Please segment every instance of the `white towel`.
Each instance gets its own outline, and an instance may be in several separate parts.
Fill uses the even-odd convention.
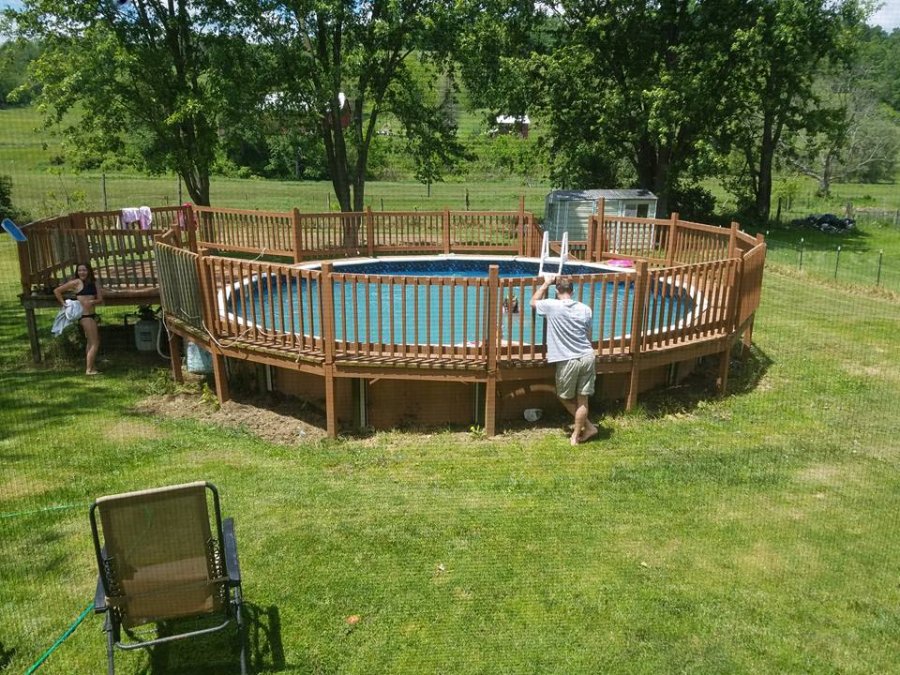
[[[54,320],[51,332],[53,336],[58,337],[69,324],[79,321],[82,316],[83,308],[80,301],[71,299],[67,299],[63,307],[58,313]]]
[[[122,209],[120,218],[122,227],[125,228],[132,223],[138,222],[142,230],[150,230],[152,222],[152,212],[150,207],[144,206],[138,207],[128,207]]]

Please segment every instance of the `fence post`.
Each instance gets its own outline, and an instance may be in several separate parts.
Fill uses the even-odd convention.
[[[596,214],[591,214],[588,221],[587,236],[585,255],[585,261],[591,261],[595,259],[594,254],[594,249],[593,245],[595,236],[596,226]]]
[[[366,226],[367,252],[369,257],[374,257],[375,240],[374,219],[371,206],[366,206]]]
[[[90,262],[88,257],[89,253],[87,243],[87,237],[84,213],[80,211],[72,214],[71,218],[72,220],[71,224],[77,259],[79,263],[85,263]]]
[[[678,212],[671,213],[670,235],[668,241],[668,248],[666,252],[666,266],[672,266],[674,263],[678,237],[678,222],[679,216]]]
[[[731,258],[735,257],[736,252],[737,248],[737,233],[739,229],[739,225],[736,221],[732,221],[730,225],[729,243],[728,250],[728,257]]]
[[[20,279],[22,287],[22,300],[26,316],[26,325],[34,363],[40,363],[42,359],[38,331],[35,309],[32,301],[26,298],[32,294],[32,276],[28,246],[32,244],[26,241],[17,243],[17,250],[20,268]]]
[[[451,251],[450,222],[450,214],[449,209],[445,207],[443,215],[443,252],[448,255]]]
[[[295,207],[292,210],[292,221],[294,240],[294,262],[299,263],[303,258],[303,249],[302,226],[299,209]]]
[[[880,286],[883,255],[883,250],[880,250],[879,253],[876,278],[876,286]]]
[[[489,265],[487,308],[487,373],[484,420],[486,436],[490,437],[496,434],[496,368],[498,352],[499,302],[499,265]]]
[[[335,353],[335,313],[332,280],[333,265],[329,262],[322,263],[319,280],[319,289],[322,311],[322,327],[324,347],[324,374],[325,384],[326,430],[329,438],[337,438],[337,421],[335,405],[334,359]]]
[[[626,410],[632,410],[637,402],[639,383],[639,375],[640,355],[642,347],[644,316],[647,300],[646,296],[649,285],[649,267],[647,261],[636,261],[636,270],[635,287],[633,299],[630,351],[632,360],[628,394],[626,404]]]
[[[525,255],[525,196],[521,195],[519,200],[518,221],[517,220],[518,244],[517,249],[519,255]]]
[[[597,224],[597,240],[594,251],[595,260],[603,256],[605,249],[605,198],[602,197],[598,199],[597,206],[598,214],[599,218]]]
[[[804,238],[801,237],[799,244],[799,265],[798,270],[802,271],[803,260],[804,246]]]
[[[214,303],[214,292],[212,278],[205,260],[208,249],[199,249],[196,263],[199,271],[198,277],[201,285],[201,311],[203,323],[211,339],[209,345],[212,356],[215,385],[217,397],[220,404],[230,400],[230,392],[224,355],[214,337],[214,318],[216,314]]]
[[[840,257],[841,251],[841,245],[837,245],[836,258],[834,274],[834,279],[837,280]]]

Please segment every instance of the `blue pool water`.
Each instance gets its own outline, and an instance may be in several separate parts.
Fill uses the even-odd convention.
[[[486,278],[489,265],[498,264],[501,279],[532,278],[537,276],[538,263],[520,260],[416,259],[357,263],[335,266],[334,273],[418,277],[418,283],[368,284],[345,280],[334,283],[336,339],[349,342],[440,345],[478,344],[486,338],[483,318],[487,310],[487,288],[453,287],[427,283],[425,277]],[[274,275],[259,277],[245,286],[242,293],[232,292],[227,301],[227,311],[240,316],[255,315],[257,324],[283,332],[322,336],[322,329],[318,303],[308,299],[318,297],[317,282],[302,282],[298,290],[296,281]],[[594,314],[594,339],[619,337],[630,332],[634,288],[630,281],[614,284],[576,285],[575,297],[592,306]],[[531,285],[525,287],[501,288],[501,302],[514,305],[513,299],[518,301],[518,313],[505,310],[501,313],[501,332],[503,340],[541,345],[544,340],[544,321],[529,308]],[[648,320],[648,330],[677,323],[691,311],[694,302],[682,290],[660,289],[661,302],[654,303],[654,310]],[[565,274],[595,274],[604,270],[584,265],[566,264]]]

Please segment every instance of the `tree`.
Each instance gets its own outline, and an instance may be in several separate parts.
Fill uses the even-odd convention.
[[[85,2],[78,0],[24,0],[22,11],[6,10],[21,37],[39,40],[45,49],[33,63],[32,75],[41,86],[39,102],[51,123],[61,123],[67,111],[77,113],[64,131],[74,145],[90,149],[99,155],[121,155],[131,148],[150,171],[175,170],[183,180],[194,203],[210,204],[209,177],[219,140],[219,119],[229,110],[235,110],[254,78],[243,78],[242,57],[248,52],[244,42],[214,40],[203,4],[186,0],[134,0],[126,5],[115,1]]]
[[[733,113],[719,138],[724,149],[734,151],[733,174],[727,183],[752,217],[763,221],[769,219],[772,188],[772,177],[778,150],[784,138],[805,131],[816,134],[830,125],[821,100],[813,88],[814,77],[822,64],[848,58],[854,43],[853,30],[861,24],[863,16],[855,0],[752,0],[746,3],[746,24],[735,32],[734,42],[742,57],[733,75],[738,86],[726,88],[726,100]]]
[[[34,93],[29,87],[23,87],[26,82],[26,74],[29,64],[40,54],[40,46],[34,42],[21,40],[23,41],[11,41],[0,43],[0,108],[13,105],[29,105]]]
[[[782,140],[781,154],[791,166],[819,183],[818,193],[825,197],[829,196],[832,183],[856,179],[871,182],[882,180],[893,180],[897,154],[900,149],[900,134],[897,129],[897,115],[877,99],[877,93],[871,88],[870,65],[861,60],[848,67],[840,67],[821,74],[815,85],[816,99],[820,102],[822,123],[817,125],[818,133],[805,132]]]
[[[732,48],[732,31],[742,3],[730,0],[709,3],[686,0],[586,0],[555,3],[555,13],[542,23],[531,21],[531,43],[537,47],[523,58],[520,49],[502,59],[501,77],[482,77],[508,106],[527,100],[530,114],[539,117],[548,133],[552,182],[565,186],[581,186],[631,184],[656,192],[664,212],[671,193],[711,171],[712,147],[706,140],[728,112],[717,102],[739,55]],[[534,2],[533,12],[540,14],[548,5]],[[525,94],[515,88],[516,82],[526,83]]]
[[[437,75],[450,70],[455,38],[462,24],[462,12],[453,1],[408,0],[401,2],[382,0],[348,3],[341,0],[238,0],[218,3],[217,21],[231,36],[247,36],[269,52],[276,67],[272,70],[271,91],[287,109],[295,111],[294,122],[316,130],[322,139],[329,174],[341,211],[361,211],[364,207],[369,154],[382,116],[391,115],[403,126],[408,143],[420,153],[419,175],[428,181],[440,178],[440,167],[461,151],[455,137],[455,126],[446,114],[446,101],[435,96]],[[347,245],[355,244],[355,229],[349,226],[345,238]],[[430,64],[431,68],[412,68],[417,62]]]

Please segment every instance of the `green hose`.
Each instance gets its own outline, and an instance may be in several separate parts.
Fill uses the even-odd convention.
[[[83,621],[92,608],[94,603],[91,601],[76,620],[50,648],[26,671],[25,675],[30,675],[35,672],[52,653],[68,638]]]

